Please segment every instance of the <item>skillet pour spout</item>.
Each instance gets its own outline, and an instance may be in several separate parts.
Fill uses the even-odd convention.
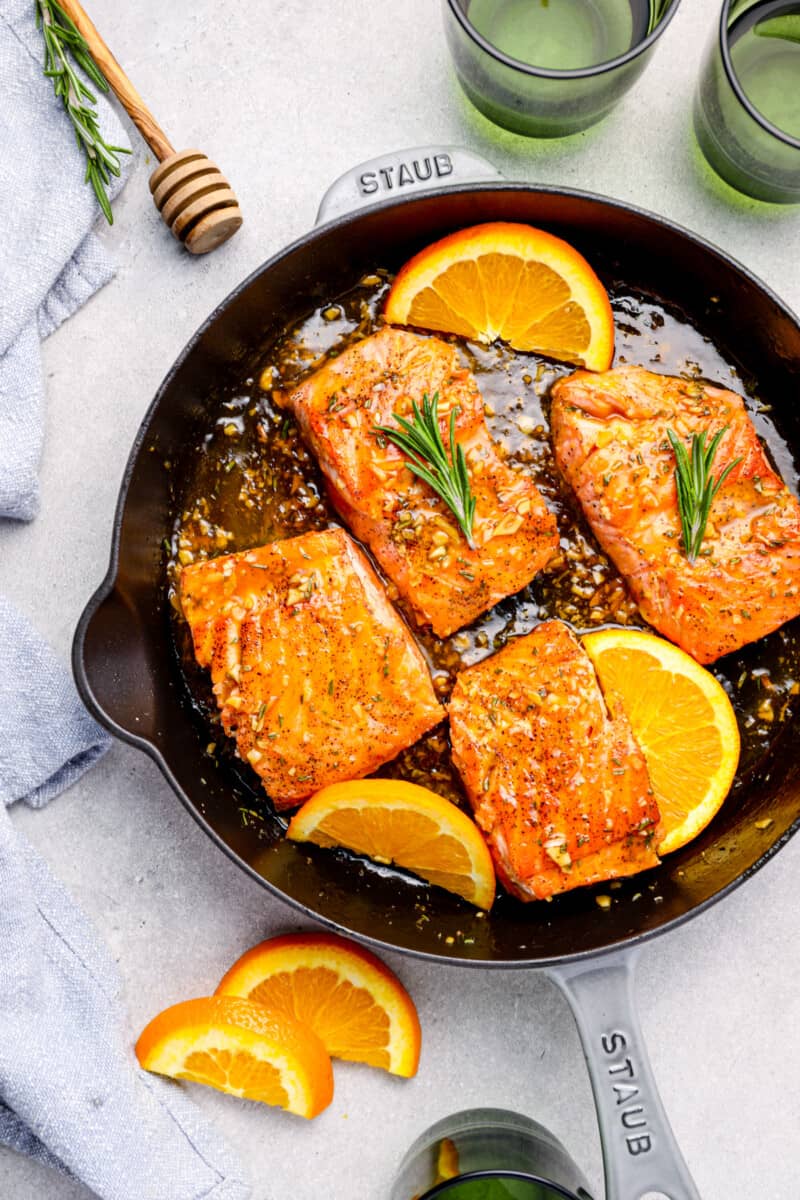
[[[73,648],[74,674],[85,702],[100,722],[153,757],[188,810],[222,849],[261,885],[308,915],[375,946],[466,966],[545,967],[573,1007],[584,1043],[602,1127],[609,1200],[637,1200],[649,1191],[660,1191],[672,1200],[696,1200],[697,1196],[660,1107],[632,1005],[631,961],[618,956],[697,914],[738,886],[780,849],[800,824],[800,761],[790,748],[800,732],[800,718],[793,716],[761,757],[744,763],[734,793],[705,832],[654,870],[622,885],[608,911],[600,912],[591,889],[577,889],[546,906],[500,897],[489,915],[478,915],[444,892],[407,881],[401,888],[392,872],[367,871],[353,858],[296,846],[283,838],[285,824],[257,791],[246,769],[227,757],[204,754],[209,731],[188,690],[176,655],[166,593],[163,541],[171,537],[179,488],[179,465],[216,396],[262,362],[266,346],[289,324],[343,293],[379,266],[394,270],[428,243],[468,225],[498,220],[530,223],[566,239],[589,259],[605,283],[622,281],[633,292],[657,298],[730,353],[744,379],[755,379],[791,454],[800,455],[800,335],[798,320],[765,285],[722,251],[666,220],[613,200],[581,192],[506,182],[468,151],[428,146],[359,165],[329,190],[320,213],[324,223],[267,262],[242,283],[195,334],[159,389],[134,443],[118,501],[109,573],[81,618]],[[452,167],[436,178],[401,185],[399,164],[435,155]],[[616,1080],[631,1089],[617,1105]],[[244,822],[240,810],[258,814]]]

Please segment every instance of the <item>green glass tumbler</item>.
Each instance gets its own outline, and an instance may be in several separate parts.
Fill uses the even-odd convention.
[[[487,1108],[459,1112],[435,1124],[414,1143],[406,1155],[391,1193],[391,1200],[592,1200],[579,1170],[557,1138],[541,1125],[525,1116],[504,1110]]]
[[[742,193],[764,201],[787,204],[800,203],[800,138],[771,121],[752,101],[757,95],[764,106],[792,117],[791,105],[800,99],[800,70],[795,59],[785,56],[791,71],[794,62],[794,81],[787,84],[786,70],[776,70],[775,52],[781,39],[771,34],[788,15],[800,23],[800,5],[796,1],[724,0],[718,29],[707,51],[694,101],[694,128],[701,150],[712,167],[730,185]],[[760,27],[768,34],[759,40],[751,35]],[[747,93],[738,72],[746,70]]]
[[[647,64],[657,42],[675,14],[680,0],[444,0],[444,21],[447,42],[460,86],[474,105],[495,124],[527,136],[549,138],[569,135],[600,121],[635,82]]]

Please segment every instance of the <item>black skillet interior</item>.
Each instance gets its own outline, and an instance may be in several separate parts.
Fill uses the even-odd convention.
[[[133,450],[120,497],[111,572],[83,615],[75,643],[74,666],[81,691],[101,721],[154,756],[188,809],[225,851],[268,887],[312,915],[371,940],[408,951],[476,964],[521,965],[583,955],[648,936],[708,905],[763,863],[800,824],[800,760],[794,752],[800,718],[795,714],[761,760],[753,765],[705,833],[654,871],[622,884],[609,911],[600,911],[590,890],[575,891],[548,904],[523,905],[503,895],[490,914],[478,914],[454,897],[338,853],[290,845],[245,770],[203,754],[208,735],[193,710],[173,652],[164,588],[164,540],[171,532],[174,509],[172,464],[204,420],[215,389],[242,378],[254,354],[293,321],[352,286],[362,275],[380,265],[394,270],[412,253],[441,235],[483,220],[516,220],[539,225],[569,240],[588,257],[606,283],[618,281],[676,306],[758,385],[784,438],[800,459],[800,326],[774,296],[718,251],[650,215],[583,194],[493,184],[458,188],[374,208],[315,231],[256,272],[210,317],[166,379],[149,412]]]

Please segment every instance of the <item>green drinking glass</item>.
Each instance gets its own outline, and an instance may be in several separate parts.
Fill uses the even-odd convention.
[[[391,1200],[592,1200],[580,1172],[558,1139],[539,1123],[519,1114],[498,1109],[477,1109],[460,1112],[437,1123],[418,1139],[405,1156],[391,1194]]]
[[[724,0],[718,32],[708,48],[694,102],[694,127],[701,150],[714,170],[736,190],[761,200],[784,204],[800,202],[800,0]]]
[[[639,77],[679,5],[679,0],[444,0],[445,34],[460,85],[473,104],[493,122],[522,135],[537,137],[560,137],[579,131],[601,120]]]

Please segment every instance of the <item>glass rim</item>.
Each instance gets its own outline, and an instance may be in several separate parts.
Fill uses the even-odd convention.
[[[447,0],[450,9],[466,33],[485,53],[507,67],[532,77],[558,79],[593,78],[609,72],[632,61],[653,44],[665,30],[674,16],[680,4],[680,0],[668,0],[669,6],[650,33],[623,54],[589,67],[566,69],[562,70],[535,66],[506,54],[479,33],[461,6],[460,0]]]
[[[435,1200],[446,1197],[449,1191],[460,1183],[489,1179],[514,1180],[542,1185],[550,1189],[554,1196],[562,1197],[566,1200],[577,1200],[575,1193],[565,1190],[562,1186],[540,1176],[512,1170],[493,1169],[491,1170],[473,1171],[449,1180],[446,1179],[421,1195],[420,1200]]]
[[[750,101],[741,84],[734,68],[730,50],[729,36],[730,26],[730,11],[734,0],[723,0],[719,29],[719,46],[723,64],[729,83],[741,105],[758,125],[772,136],[793,148],[800,150],[800,139],[794,137],[774,124]]]

